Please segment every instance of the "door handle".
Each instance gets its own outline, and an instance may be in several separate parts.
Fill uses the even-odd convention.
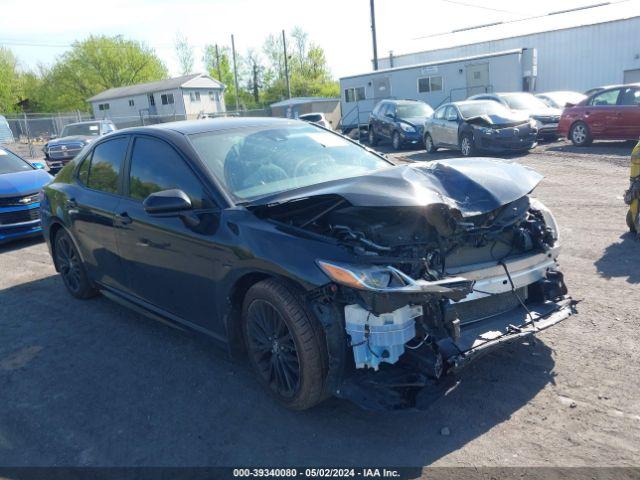
[[[127,212],[123,212],[115,215],[116,221],[122,225],[127,225],[132,223],[133,219],[129,216]]]

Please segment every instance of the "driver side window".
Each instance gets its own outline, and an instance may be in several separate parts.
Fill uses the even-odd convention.
[[[590,105],[595,106],[612,106],[617,104],[618,96],[620,92],[619,88],[614,90],[611,90],[603,92],[594,96],[590,101]]]
[[[174,149],[163,141],[145,137],[137,137],[135,141],[131,157],[131,163],[129,179],[129,197],[136,200],[142,201],[152,193],[172,189],[179,189],[186,193],[190,199],[194,209],[211,208],[213,204],[208,198],[200,181]]]
[[[457,121],[458,117],[456,109],[452,106],[447,107],[447,108],[445,116],[447,121]]]
[[[434,118],[441,120],[445,118],[445,111],[447,107],[441,107],[437,109],[434,114]]]

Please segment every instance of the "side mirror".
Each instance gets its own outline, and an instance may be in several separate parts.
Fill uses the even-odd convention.
[[[32,162],[31,164],[34,168],[39,169],[44,169],[45,167],[45,165],[43,163],[39,162]]]
[[[178,214],[192,209],[192,205],[190,199],[182,190],[173,189],[151,193],[143,202],[143,207],[146,213],[151,215],[158,214]]]
[[[575,104],[568,102],[567,102],[564,107],[567,108],[571,108],[576,106]]]
[[[385,115],[384,116],[391,119],[395,119],[395,115],[392,113],[385,113]]]

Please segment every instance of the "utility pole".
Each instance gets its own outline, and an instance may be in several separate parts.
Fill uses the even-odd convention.
[[[220,59],[218,46],[216,43],[215,48],[216,62],[218,77],[219,81],[222,82],[221,68],[220,63]]]
[[[256,63],[253,63],[253,94],[255,103],[258,104],[259,100],[259,95],[258,74],[258,67]]]
[[[231,36],[232,50],[233,61],[234,75],[235,91],[236,107],[236,111],[240,110],[239,98],[238,77],[237,73],[236,56],[234,37],[233,33]]]
[[[289,75],[288,64],[288,59],[286,43],[286,38],[285,31],[283,28],[282,32],[283,46],[284,54],[284,58],[285,74],[287,90],[288,98],[291,99],[291,91]]]
[[[375,16],[375,11],[374,0],[370,0],[370,6],[371,28],[372,33],[373,53],[373,69],[378,71],[378,66],[377,43],[376,35]]]

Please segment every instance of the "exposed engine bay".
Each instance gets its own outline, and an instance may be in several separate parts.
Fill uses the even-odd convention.
[[[573,310],[562,275],[557,269],[559,246],[558,228],[552,215],[544,205],[527,194],[533,187],[529,184],[524,192],[510,191],[512,200],[502,204],[493,192],[481,191],[485,209],[472,201],[477,192],[462,189],[438,201],[422,205],[387,205],[338,194],[321,194],[262,206],[255,212],[294,232],[304,232],[340,246],[354,259],[348,263],[319,259],[318,265],[334,282],[333,287],[318,293],[318,300],[340,305],[355,369],[377,373],[384,364],[403,364],[431,379],[439,379],[445,372],[456,370],[491,347],[538,331],[566,318]],[[441,174],[452,174],[446,169]]]

